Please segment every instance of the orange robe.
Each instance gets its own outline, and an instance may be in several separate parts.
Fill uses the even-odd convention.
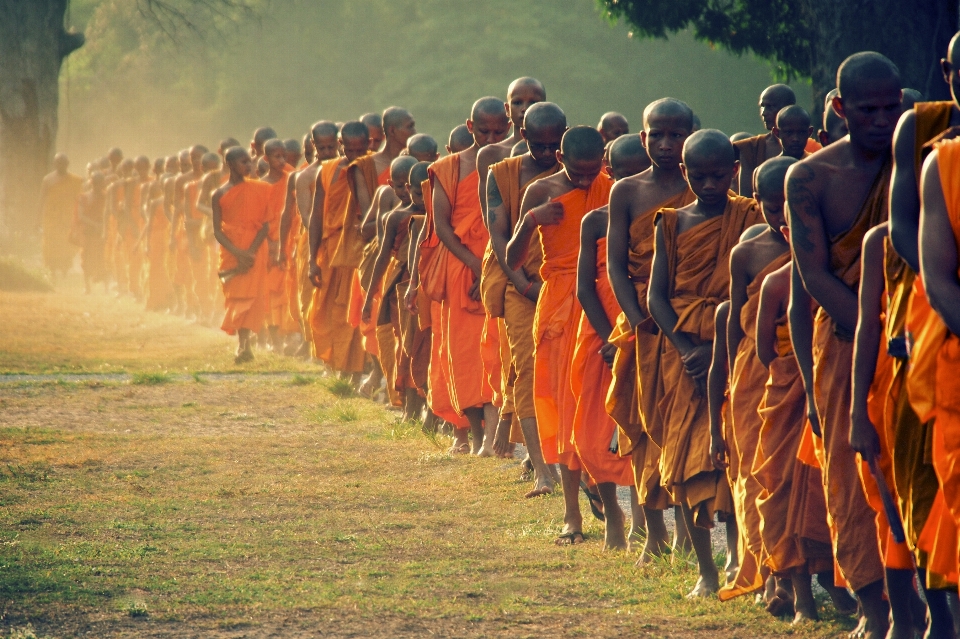
[[[163,311],[172,307],[174,299],[174,292],[166,267],[168,255],[170,231],[170,223],[165,213],[161,198],[148,212],[150,219],[149,235],[146,239],[147,245],[148,273],[148,292],[146,304],[146,309],[153,311]]]
[[[630,459],[611,451],[611,444],[617,444],[617,425],[606,412],[605,399],[612,377],[610,368],[598,352],[605,342],[596,332],[585,313],[581,313],[571,369],[571,389],[576,401],[573,429],[573,441],[576,452],[584,469],[597,484],[609,482],[624,486],[633,485],[633,474]],[[615,322],[620,309],[606,273],[606,237],[597,240],[597,269],[596,290],[611,326]]]
[[[237,248],[248,249],[263,225],[269,221],[269,186],[261,182],[247,180],[232,186],[220,199],[222,232]],[[231,336],[241,329],[257,331],[262,327],[266,312],[262,293],[268,250],[265,241],[257,252],[253,267],[245,273],[237,275],[222,284],[225,298],[225,315],[221,328]],[[237,268],[237,260],[225,247],[220,248],[220,272]]]
[[[266,321],[269,326],[283,327],[285,318],[289,315],[287,307],[288,301],[288,296],[285,284],[285,269],[276,265],[270,260],[266,271],[264,289],[265,303],[268,309]],[[268,242],[276,244],[280,242],[280,221],[286,201],[287,187],[287,181],[292,168],[287,164],[284,168],[284,175],[275,183],[271,184],[263,182],[270,187],[269,206],[269,223]]]
[[[300,243],[300,236],[303,229],[299,208],[294,197],[293,208],[287,235],[284,239],[284,278],[285,314],[281,319],[281,332],[288,334],[298,333],[303,335],[302,316],[300,310],[301,298],[300,261],[299,257]]]
[[[66,271],[70,269],[79,248],[68,241],[78,197],[82,189],[83,178],[74,174],[68,173],[47,189],[46,196],[41,214],[42,230],[42,248],[44,264],[53,271]]]
[[[334,255],[343,230],[340,225],[347,218],[352,200],[349,182],[346,178],[346,167],[341,167],[342,158],[334,158],[323,162],[319,176],[324,190],[324,205],[323,232],[316,259],[321,272],[321,287],[314,288],[309,312],[314,356],[338,372],[351,373],[362,372],[365,358],[359,331],[349,323],[347,314],[356,267],[334,265]]]
[[[573,428],[577,399],[571,388],[571,370],[579,323],[582,310],[576,296],[576,272],[579,253],[581,221],[588,212],[608,203],[612,180],[600,173],[588,189],[574,189],[552,200],[563,205],[564,215],[559,225],[540,227],[540,240],[543,256],[540,274],[544,283],[539,296],[534,320],[535,366],[534,397],[538,429],[544,458],[548,464],[561,463],[573,470],[580,469],[580,464],[573,441]]]
[[[728,431],[725,439],[733,444],[728,452],[730,461],[728,475],[732,490],[739,533],[739,568],[735,580],[720,590],[719,599],[724,600],[759,590],[764,584],[759,571],[765,560],[758,499],[763,488],[752,472],[755,464],[763,420],[758,410],[764,395],[769,372],[757,356],[756,341],[756,321],[763,278],[783,266],[791,258],[788,250],[757,274],[747,287],[747,300],[741,309],[739,321],[745,335],[739,345],[731,372],[729,398],[730,419],[726,423]]]
[[[659,403],[663,395],[663,388],[660,372],[660,361],[665,339],[650,315],[647,303],[647,292],[654,251],[654,217],[661,208],[682,208],[697,199],[689,187],[679,195],[657,205],[634,219],[629,228],[628,272],[636,290],[638,304],[646,319],[635,330],[630,327],[624,313],[619,314],[610,339],[618,348],[613,365],[612,378],[606,401],[606,409],[619,426],[618,450],[622,456],[630,455],[639,501],[647,508],[664,509],[668,506],[669,494],[661,488],[660,461],[663,432]]]
[[[856,473],[859,461],[849,443],[852,361],[853,350],[852,335],[838,335],[836,325],[821,307],[815,317],[813,342],[815,395],[823,436],[823,479],[836,559],[842,577],[855,591],[884,578],[883,568],[876,542],[877,530],[873,511],[867,503],[862,483]],[[857,218],[849,229],[830,239],[829,251],[831,268],[835,276],[854,291],[858,289],[860,277],[860,258],[863,236],[871,228],[885,221],[887,216],[887,197],[890,171],[888,165],[879,174]]]
[[[465,409],[482,407],[493,400],[493,389],[484,374],[485,362],[499,362],[499,345],[493,350],[481,340],[488,319],[481,303],[472,299],[468,293],[475,280],[474,274],[441,243],[436,249],[432,259],[439,260],[430,282],[423,282],[436,290],[442,290],[441,312],[442,324],[441,350],[450,374],[446,379],[450,398],[457,413],[463,415]],[[490,237],[483,224],[478,192],[478,175],[475,171],[460,180],[459,155],[451,155],[433,164],[429,170],[431,189],[442,188],[451,203],[450,223],[458,239],[479,259]],[[425,274],[421,267],[421,278]]]
[[[215,287],[209,276],[210,268],[208,262],[209,256],[202,233],[206,218],[197,207],[198,193],[203,181],[203,177],[188,184],[185,188],[185,198],[184,215],[185,235],[188,239],[188,254],[191,264],[192,282],[191,297],[202,316],[208,317],[213,309],[213,293]]]
[[[731,195],[723,215],[701,223],[679,235],[677,231],[678,216],[674,209],[662,209],[656,216],[665,240],[670,286],[669,299],[679,318],[674,330],[686,333],[696,345],[712,342],[715,329],[714,322],[716,306],[729,296],[729,254],[745,229],[762,221],[759,207],[753,199]],[[723,502],[729,487],[725,477],[715,469],[710,457],[709,419],[706,395],[700,395],[692,378],[684,372],[679,352],[671,343],[666,343],[661,356],[661,373],[664,392],[660,405],[663,426],[662,453],[660,459],[661,482],[677,502],[684,501],[694,512],[695,525],[711,528],[718,498]]]

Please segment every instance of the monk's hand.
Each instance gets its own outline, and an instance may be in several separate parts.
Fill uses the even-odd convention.
[[[527,299],[535,303],[537,303],[543,284],[540,282],[533,281],[528,283],[524,288],[522,292]]]
[[[479,301],[481,296],[480,293],[480,283],[481,281],[479,277],[476,277],[472,285],[468,290],[468,294],[473,301]]]
[[[564,208],[561,203],[554,201],[550,201],[534,208],[526,214],[530,217],[535,225],[542,226],[558,225],[563,220],[564,214]]]
[[[248,251],[238,251],[235,256],[238,263],[238,267],[244,272],[248,271],[253,267],[256,257],[255,253]]]
[[[322,286],[322,276],[320,267],[314,263],[311,263],[309,271],[309,278],[314,287],[319,288]]]
[[[418,314],[417,299],[417,289],[409,285],[404,298],[404,305],[408,312],[414,314]]]
[[[727,450],[725,442],[721,434],[711,430],[711,445],[710,454],[712,463],[717,470],[725,470],[728,466]]]
[[[867,415],[857,411],[853,411],[851,415],[851,423],[849,436],[850,444],[854,451],[860,454],[865,461],[869,462],[880,453],[880,441],[875,427]]]
[[[617,349],[615,345],[610,343],[606,343],[599,349],[599,353],[608,367],[612,368]]]
[[[811,394],[807,394],[807,418],[811,425],[812,432],[818,437],[822,439],[822,433],[820,425],[819,415],[817,409],[814,396]]]
[[[694,347],[682,355],[683,366],[687,374],[697,380],[705,380],[711,363],[712,355],[712,343],[705,343]]]

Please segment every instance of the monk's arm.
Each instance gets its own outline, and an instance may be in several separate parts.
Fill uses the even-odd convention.
[[[291,173],[288,177],[284,207],[281,214],[280,223],[280,236],[279,263],[283,262],[287,253],[287,245],[289,232],[294,212],[296,202],[295,195],[296,173]]]
[[[745,332],[740,322],[741,310],[747,299],[747,287],[749,283],[747,279],[746,264],[749,249],[744,245],[737,245],[730,254],[730,293],[729,320],[727,321],[726,338],[728,362],[732,363],[736,361],[736,357],[740,343],[745,336]]]
[[[309,187],[310,179],[306,169],[298,175],[296,181],[296,194],[298,211],[301,216],[301,222],[305,228],[309,228],[309,218],[312,210],[313,202]]]
[[[756,323],[756,348],[758,357],[766,368],[778,357],[776,327],[781,308],[789,293],[780,283],[784,278],[775,273],[767,276],[761,287]]]
[[[859,317],[855,334],[852,377],[851,421],[849,437],[851,447],[868,460],[880,452],[880,444],[876,429],[868,417],[867,406],[868,393],[873,382],[880,348],[885,347],[881,342],[882,329],[880,316],[884,284],[884,239],[887,234],[886,225],[881,225],[870,230],[864,237],[861,258],[862,273],[859,291]]]
[[[325,192],[322,183],[322,176],[319,172],[316,179],[316,189],[314,194],[308,226],[308,236],[310,251],[310,272],[311,280],[319,276],[319,267],[317,264],[317,258],[323,234],[323,224]]]
[[[728,326],[728,319],[732,313],[729,301],[724,301],[718,305],[715,314],[715,336],[710,367],[707,382],[707,391],[711,444],[711,458],[716,468],[721,470],[727,467],[727,452],[722,433],[722,410],[729,377],[729,366],[727,342]]]
[[[813,370],[814,366],[812,346],[813,340],[813,316],[811,311],[812,301],[804,286],[795,261],[791,269],[790,299],[788,307],[788,314],[790,329],[791,341],[801,376],[807,398],[807,416],[816,435],[821,436],[818,412],[815,400]]]
[[[919,250],[918,245],[920,202],[917,186],[915,163],[915,144],[916,124],[915,113],[912,109],[901,117],[894,134],[893,151],[893,166],[890,184],[889,199],[889,234],[895,250],[915,272],[919,272]]]
[[[104,230],[105,233],[108,226],[109,219],[113,212],[113,204],[115,200],[115,194],[116,182],[113,183],[105,189],[105,203],[103,209],[102,221]]]
[[[629,185],[625,183],[614,184],[610,195],[607,237],[607,274],[619,305],[633,329],[645,319],[637,298],[637,291],[630,277],[628,267],[629,257],[630,199]]]
[[[487,180],[486,198],[487,226],[489,230],[492,248],[501,268],[518,291],[522,292],[530,288],[530,281],[522,269],[511,269],[507,267],[506,250],[513,231],[511,227],[509,212],[504,202],[495,176],[491,174]]]
[[[195,204],[196,209],[208,217],[212,216],[212,210],[210,202],[212,192],[216,184],[216,173],[212,173],[205,176],[202,180],[200,188],[198,191],[197,200]]]
[[[379,205],[383,187],[380,187],[374,195],[373,199],[365,214],[361,223],[360,233],[362,238],[365,243],[373,239],[377,234],[377,223],[379,211]]]
[[[786,180],[786,193],[791,247],[805,288],[842,331],[852,336],[857,322],[857,294],[831,272],[827,236],[817,196],[810,186],[817,176],[808,163],[801,162],[790,167]]]
[[[418,266],[419,252],[419,248],[425,234],[426,225],[416,219],[411,222],[409,232],[411,237],[416,239],[410,243],[408,250],[408,268],[410,275],[408,286],[403,302],[405,308],[411,312],[416,312],[416,299],[419,286],[419,270]]]
[[[389,263],[392,248],[396,239],[400,216],[393,214],[389,214],[386,221],[383,239],[379,244],[377,257],[366,294],[364,302],[362,315],[365,320],[369,319],[375,293],[380,290],[381,281]]]
[[[679,318],[670,301],[670,284],[669,271],[664,234],[658,220],[655,230],[655,249],[648,290],[648,304],[652,317],[664,334],[679,352],[683,356],[692,351],[695,345],[686,334],[674,330]]]
[[[371,203],[371,197],[366,185],[366,182],[358,166],[354,166],[350,168],[352,179],[354,199],[357,203],[359,212],[366,213],[370,209]],[[362,220],[357,220],[358,225]]]
[[[605,230],[603,217],[594,212],[585,216],[581,224],[581,232],[580,249],[577,268],[577,297],[586,316],[591,325],[605,343],[608,339],[613,329],[610,323],[597,292],[597,238],[602,237]]]
[[[184,216],[186,192],[186,183],[179,179],[175,183],[174,188],[173,211],[173,217],[170,232],[170,237],[171,245],[175,244],[175,239],[180,219]]]
[[[452,205],[445,192],[438,182],[437,188],[433,189],[433,202],[434,224],[437,237],[447,248],[451,254],[471,269],[476,277],[480,277],[481,264],[479,259],[463,244],[455,233],[451,223]]]
[[[946,203],[940,179],[938,154],[935,150],[926,160],[922,173],[922,184],[923,202],[921,212],[920,229],[921,245],[920,250],[921,272],[927,296],[932,307],[940,316],[953,335],[960,335],[960,282],[957,275],[958,257],[954,232],[951,226]]]
[[[220,206],[220,202],[221,192],[216,192],[212,200],[213,220],[213,229],[215,238],[219,244],[232,254],[238,260],[238,265],[242,268],[250,268],[253,264],[255,256],[248,251],[242,249],[233,244],[223,231],[222,226],[222,210]]]
[[[534,183],[525,193],[521,205],[519,222],[509,243],[508,241],[506,255],[508,269],[519,269],[528,253],[531,240],[539,226],[559,224],[563,217],[563,205],[550,200],[549,191],[538,183]]]
[[[489,231],[490,227],[490,222],[488,218],[489,204],[487,200],[487,185],[490,178],[489,168],[492,164],[491,159],[491,155],[494,151],[493,146],[488,146],[478,151],[476,163],[478,174],[478,192],[481,205],[483,224]]]

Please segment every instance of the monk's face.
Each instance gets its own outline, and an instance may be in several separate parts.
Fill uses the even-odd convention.
[[[300,160],[301,156],[300,152],[293,151],[285,151],[285,162],[292,167],[296,167]]]
[[[603,155],[592,158],[566,158],[561,152],[557,152],[557,160],[563,164],[563,169],[567,178],[576,188],[588,190],[603,168]]]
[[[407,187],[412,204],[420,210],[424,209],[424,198],[421,184],[408,184]]]
[[[846,96],[834,98],[834,109],[846,121],[851,141],[865,150],[875,152],[883,152],[891,146],[894,129],[900,117],[902,93],[899,81],[895,77],[887,80],[865,83],[853,90],[849,90]]]
[[[369,148],[369,139],[362,137],[349,137],[341,139],[341,145],[344,155],[350,163],[367,153]]]
[[[401,123],[396,126],[391,127],[389,134],[392,140],[399,145],[406,146],[407,140],[416,133],[415,121],[412,117],[408,116],[403,119]]]
[[[646,128],[641,133],[641,141],[647,149],[648,155],[654,165],[663,170],[670,170],[679,167],[684,143],[691,132],[681,116],[668,116],[651,114],[648,118]]]
[[[202,170],[205,174],[215,171],[219,170],[220,166],[219,162],[213,160],[209,160],[211,161],[203,162],[201,166]]]
[[[950,87],[950,91],[955,105],[960,104],[960,67],[960,46],[956,45],[953,47],[958,51],[950,51],[947,59],[941,59],[941,67],[944,79]]]
[[[781,227],[786,225],[784,207],[785,195],[782,189],[769,193],[755,193],[755,197],[760,203],[763,216],[767,224],[775,231],[779,233]]]
[[[398,179],[391,178],[390,185],[396,195],[405,205],[409,205],[410,201],[410,195],[408,189],[408,185],[405,178],[398,176]]]
[[[249,155],[244,154],[244,155],[236,159],[229,164],[231,171],[237,175],[245,178],[251,174],[253,166],[253,161]]]
[[[473,137],[475,145],[481,148],[490,144],[495,144],[504,140],[509,132],[510,122],[504,113],[499,115],[480,113],[476,120],[468,120],[466,124]]]
[[[601,135],[605,143],[608,143],[629,132],[629,127],[627,122],[618,118],[613,119],[609,119],[604,122],[600,130]]]
[[[691,189],[697,197],[699,201],[708,206],[717,205],[726,200],[728,191],[733,180],[739,173],[739,161],[731,162],[728,157],[714,155],[702,157],[689,153],[685,164],[681,165],[685,177]]]
[[[368,126],[369,138],[368,149],[371,151],[378,152],[385,138],[384,130],[380,127],[374,126]]]
[[[546,171],[556,165],[557,152],[559,151],[562,137],[565,131],[565,127],[550,127],[538,128],[533,127],[520,129],[521,135],[526,142],[529,151],[536,165]]]
[[[336,136],[326,136],[314,138],[314,146],[317,159],[321,161],[337,158],[339,145]]]
[[[779,112],[788,105],[775,93],[771,94],[765,93],[761,95],[759,104],[761,120],[763,120],[766,130],[771,131],[776,125],[776,117]]]
[[[149,161],[141,161],[136,163],[135,168],[138,175],[141,180],[145,180],[149,178],[150,166]]]
[[[827,124],[827,128],[820,131],[819,139],[821,143],[824,147],[845,137],[849,133],[847,126],[846,121],[839,117],[834,110],[832,106],[829,106],[830,112],[826,118]]]
[[[281,147],[271,148],[265,156],[270,172],[275,174],[283,171],[283,169],[286,165],[286,155],[285,150]]]
[[[166,162],[165,167],[165,171],[168,175],[172,175],[176,173],[179,168],[179,164],[177,159],[173,157],[169,157]]]
[[[523,119],[527,109],[533,104],[544,101],[545,97],[541,91],[535,86],[531,85],[519,85],[514,88],[505,104],[506,112],[516,130],[519,130],[523,123]]]
[[[802,158],[808,139],[812,132],[812,128],[807,120],[800,118],[790,117],[792,118],[781,118],[779,125],[774,128],[773,133],[779,140],[783,149],[784,155],[798,159]]]
[[[183,153],[179,155],[178,161],[179,165],[179,169],[181,173],[187,173],[191,171],[192,167],[191,161],[189,153]]]
[[[610,172],[614,180],[619,180],[641,173],[651,166],[651,163],[648,156],[643,155],[624,158],[617,158],[617,161],[610,165]]]

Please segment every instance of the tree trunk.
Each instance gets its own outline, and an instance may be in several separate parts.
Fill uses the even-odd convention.
[[[41,180],[51,165],[58,124],[58,79],[63,59],[84,44],[83,34],[67,32],[64,27],[64,17],[69,0],[0,0],[0,243],[7,252],[15,248],[18,252],[35,251],[39,221],[37,213],[37,197]]]
[[[815,26],[817,37],[811,47],[811,73],[815,112],[822,114],[824,96],[836,86],[836,70],[846,57],[859,51],[876,51],[888,57],[899,67],[904,87],[919,90],[926,100],[950,100],[949,88],[943,80],[939,68],[939,60],[945,56],[950,39],[957,30],[960,19],[957,0],[847,0],[841,1],[803,0],[805,12],[804,21]]]

